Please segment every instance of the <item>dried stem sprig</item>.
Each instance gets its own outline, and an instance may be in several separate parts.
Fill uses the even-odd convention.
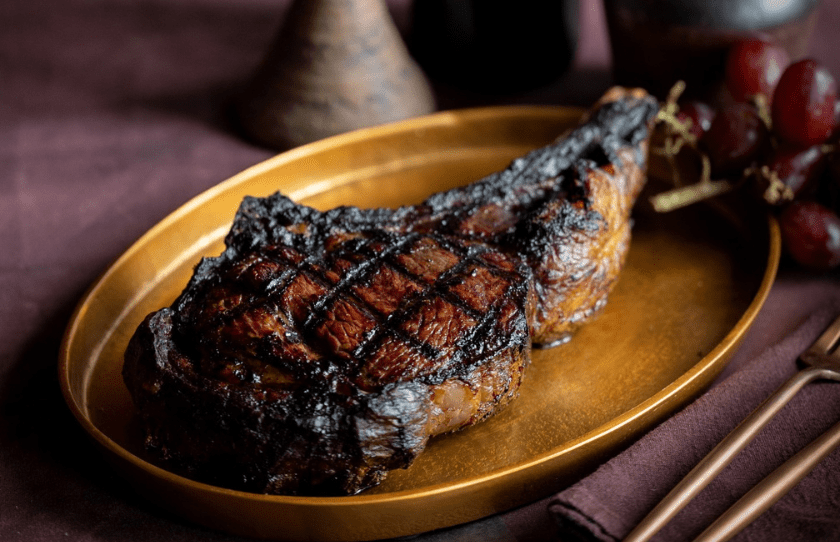
[[[692,122],[691,118],[679,116],[680,109],[677,102],[687,87],[683,81],[678,81],[671,89],[656,118],[657,125],[662,131],[662,143],[652,148],[651,152],[664,158],[669,166],[669,172],[674,188],[655,195],[650,198],[653,208],[658,212],[669,212],[730,191],[736,187],[730,180],[711,180],[711,170],[709,158],[698,146],[698,138],[691,132]],[[685,150],[696,155],[701,165],[698,182],[684,185],[677,161],[677,156]]]

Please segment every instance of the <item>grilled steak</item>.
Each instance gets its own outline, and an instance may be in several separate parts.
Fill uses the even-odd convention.
[[[123,377],[144,422],[147,449],[169,469],[212,484],[263,493],[311,495],[353,494],[379,483],[391,469],[408,466],[431,437],[479,422],[505,406],[517,395],[533,342],[554,343],[602,308],[623,262],[629,243],[631,207],[642,186],[647,140],[657,103],[643,92],[613,89],[598,103],[584,123],[553,144],[516,160],[505,170],[465,187],[434,195],[419,205],[390,210],[342,207],[321,213],[278,194],[265,198],[246,198],[238,211],[221,256],[202,260],[183,293],[172,305],[150,314],[138,328],[126,351]]]

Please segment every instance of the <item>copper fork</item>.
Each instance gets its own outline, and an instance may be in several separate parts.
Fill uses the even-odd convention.
[[[717,476],[778,412],[807,384],[818,379],[840,381],[840,318],[839,316],[799,358],[804,367],[780,387],[718,444],[639,524],[623,542],[642,542],[648,540],[694,498],[713,478]],[[831,428],[779,467],[746,494],[702,533],[694,542],[725,541],[735,535],[772,505],[803,478],[826,456],[840,444],[840,422]]]

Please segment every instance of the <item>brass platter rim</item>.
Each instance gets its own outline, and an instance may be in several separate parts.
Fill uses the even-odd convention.
[[[722,368],[726,356],[730,355],[751,325],[768,295],[777,271],[781,252],[781,243],[778,225],[771,216],[767,221],[767,259],[757,292],[736,324],[716,346],[689,370],[648,399],[614,419],[566,443],[561,447],[521,463],[463,480],[416,489],[338,497],[311,497],[260,495],[215,486],[188,479],[156,466],[130,452],[95,425],[87,412],[86,397],[77,397],[79,388],[87,392],[92,371],[74,383],[72,354],[85,316],[109,279],[142,246],[203,206],[255,177],[305,156],[346,145],[386,137],[401,137],[419,130],[446,128],[466,122],[485,122],[489,119],[510,118],[524,121],[540,118],[563,122],[580,116],[584,109],[552,106],[493,106],[455,111],[447,111],[392,124],[355,131],[306,145],[274,156],[250,167],[190,199],[144,233],[92,283],[77,305],[65,331],[59,355],[59,377],[62,393],[73,415],[91,437],[119,463],[150,475],[160,483],[176,486],[207,498],[217,497],[231,500],[278,506],[286,505],[292,510],[302,507],[318,509],[368,507],[384,504],[394,504],[467,494],[510,477],[518,472],[551,471],[551,465],[580,450],[594,440],[606,438],[621,440],[633,432],[631,425],[639,420],[661,418],[675,403],[687,401],[686,391]],[[423,531],[473,520],[498,511],[485,508],[471,515],[464,513],[445,524],[424,526]],[[265,538],[276,538],[278,534],[256,530],[243,534]],[[305,194],[308,187],[304,184],[290,190],[292,197]],[[243,532],[237,526],[211,525],[238,534]],[[397,529],[386,536],[400,536],[421,531],[401,531]],[[206,242],[210,243],[218,232],[211,232]],[[131,304],[143,294],[139,291]],[[370,539],[366,533],[358,539]],[[336,535],[333,539],[350,539]],[[191,516],[192,521],[203,522]]]

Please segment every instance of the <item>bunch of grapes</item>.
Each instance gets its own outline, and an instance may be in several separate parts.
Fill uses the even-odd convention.
[[[746,185],[777,212],[786,251],[800,265],[819,271],[840,267],[840,108],[837,83],[831,73],[812,58],[791,62],[784,48],[767,41],[748,39],[736,43],[728,53],[725,75],[726,86],[732,99],[716,111],[708,104],[696,101],[680,104],[676,118],[681,122],[705,161],[711,177]]]

